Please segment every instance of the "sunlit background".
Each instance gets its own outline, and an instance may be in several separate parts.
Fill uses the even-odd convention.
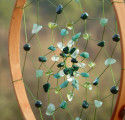
[[[1,24],[0,34],[1,38],[0,43],[0,120],[21,120],[23,119],[17,103],[12,84],[8,60],[8,37],[10,21],[15,0],[0,0],[0,26]],[[55,17],[55,8],[49,3],[45,0],[40,0],[40,16],[39,25],[48,25],[48,22],[54,22]],[[97,17],[102,18],[102,0],[81,0],[81,2],[85,12],[89,12],[88,13],[91,19]],[[24,79],[27,84],[30,88],[34,95],[36,94],[36,90],[37,84],[35,76],[35,70],[33,64],[28,57],[26,64],[25,72],[24,75]],[[27,24],[27,28],[28,38],[30,38],[32,34],[31,33],[33,25],[36,21],[36,15],[37,11],[36,6],[36,2],[35,2],[25,9],[26,20]],[[78,104],[86,98],[82,96],[85,94],[85,89],[80,87],[79,91],[75,90],[75,94],[80,98],[77,101],[77,97],[69,104],[69,108],[74,118],[78,117],[80,113],[81,109],[81,104]],[[100,88],[100,97],[102,98],[110,93],[110,89],[113,84],[112,77],[109,69],[105,74],[105,75],[101,77]],[[102,35],[103,27],[101,27],[99,21],[94,21],[88,20],[87,25],[87,32],[91,34],[92,38],[100,40]],[[78,4],[74,1],[65,8],[65,12],[68,17],[69,22],[76,21],[81,14],[80,9]],[[104,101],[104,107],[97,110],[97,120],[106,120],[110,119],[111,112],[110,112],[112,96]],[[39,37],[44,50],[44,54],[48,52],[47,48],[51,45],[51,31],[47,28],[45,28],[39,32]],[[97,66],[94,73],[92,70],[90,73],[92,77],[88,79],[92,83],[97,76],[99,70],[99,74],[105,68],[104,63],[106,57],[104,51],[103,51],[100,57],[96,61]],[[45,115],[47,104],[47,94],[43,92],[42,86],[44,82],[45,85],[47,77],[44,75],[41,80],[40,96],[40,100],[43,102],[43,106],[42,111],[44,115],[45,120],[51,120],[52,118]],[[115,19],[114,12],[111,6],[107,2],[105,5],[105,14],[109,21],[108,26],[115,31]],[[118,81],[120,76],[120,46],[118,43],[115,53],[113,57],[117,60],[117,64],[113,66],[113,70],[116,82]],[[36,64],[39,65],[38,58],[41,54],[41,52],[36,41],[36,37],[34,37],[30,44],[31,44],[31,54]],[[114,47],[115,43],[112,42],[112,38],[113,32],[107,28],[105,34],[104,39],[107,45],[106,50],[110,55]],[[95,55],[99,50],[95,43],[99,43],[94,41],[90,41],[88,45],[87,50],[90,54],[91,58],[94,58]],[[60,109],[58,112],[55,112],[55,116],[56,120],[71,120],[70,116],[63,110]],[[82,116],[83,120],[92,120],[94,113],[94,106],[90,106],[89,110],[85,110]],[[23,64],[24,54],[23,46],[25,43],[24,25],[22,21],[21,42],[21,64]],[[52,90],[50,97],[50,101],[58,107],[61,101],[58,95]],[[67,22],[63,14],[58,16],[57,23],[61,28],[65,28]],[[74,27],[75,29],[75,33],[81,32],[84,33],[84,23],[81,19]],[[40,119],[39,115],[39,111],[34,106],[34,101],[28,93],[28,97],[32,107],[35,115],[38,120]],[[93,90],[88,92],[88,96],[89,101],[94,100],[96,95],[96,88],[93,87]],[[54,34],[55,42],[60,42],[62,39],[60,35],[60,31],[55,29]],[[86,41],[80,38],[78,45],[81,53],[85,47]],[[66,0],[52,0],[54,4],[58,5],[60,2],[63,6],[68,1]],[[52,66],[51,58],[50,60],[51,54],[48,58],[47,66]],[[56,80],[51,76],[50,83],[54,85]],[[67,93],[65,89],[62,93],[64,99]],[[80,77],[79,80],[82,83],[84,83],[82,77]],[[70,31],[69,39],[73,35]],[[68,40],[65,40],[64,44],[67,44]],[[68,60],[69,66],[71,65],[70,60]],[[53,70],[57,71],[55,66]],[[59,54],[60,50],[55,53]],[[62,82],[60,79],[60,85]],[[67,88],[71,90],[73,88]],[[44,67],[40,69],[44,69]],[[81,58],[78,59],[81,60]],[[87,61],[84,62],[87,63]]]

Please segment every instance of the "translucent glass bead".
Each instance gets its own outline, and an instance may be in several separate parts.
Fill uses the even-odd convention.
[[[65,74],[62,69],[61,71],[60,69],[59,73],[62,78]]]
[[[51,60],[54,61],[58,61],[59,60],[59,56],[55,55],[51,57]]]
[[[74,41],[72,40],[70,40],[67,45],[70,49],[74,44]]]
[[[107,26],[108,20],[109,19],[104,18],[103,17],[100,21],[101,26],[104,27],[106,24]]]
[[[54,114],[55,109],[55,105],[50,103],[47,108],[46,115],[50,116]]]
[[[87,65],[84,63],[79,63],[77,65],[81,68],[83,68]]]
[[[32,34],[37,34],[42,28],[42,26],[40,25],[34,24],[32,30]]]
[[[94,103],[96,108],[100,108],[102,106],[103,102],[98,100],[94,100]]]
[[[89,40],[91,37],[91,35],[87,33],[85,33],[84,32],[83,37],[85,40]]]
[[[62,42],[58,42],[57,45],[58,48],[62,51],[65,47],[65,46]]]
[[[112,58],[109,58],[105,60],[105,64],[106,66],[111,65],[117,62],[116,61],[116,60]]]
[[[79,53],[79,49],[74,50],[76,51],[71,55],[72,58],[76,58],[77,57]]]
[[[65,26],[70,30],[74,29],[73,28],[73,21],[72,23],[69,23]]]
[[[73,99],[74,95],[75,94],[71,92],[73,91],[69,91],[67,94],[67,98],[69,102],[70,100],[70,103]]]
[[[48,25],[49,28],[52,29],[56,28],[57,26],[57,24],[55,23],[49,22]]]
[[[95,67],[96,65],[94,62],[90,61],[89,60],[88,66],[91,68]]]

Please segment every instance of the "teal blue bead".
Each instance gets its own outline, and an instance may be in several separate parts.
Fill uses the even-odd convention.
[[[89,77],[89,73],[81,73],[81,76],[84,77],[88,78]]]
[[[62,77],[59,75],[61,74],[57,73],[55,75],[54,73],[54,78],[58,79]]]
[[[60,36],[67,36],[68,35],[68,31],[66,29],[62,29],[60,34],[62,35]]]
[[[52,44],[50,47],[48,47],[49,50],[54,51],[56,50],[56,46],[55,48]]]
[[[82,52],[80,55],[80,56],[85,58],[89,58],[89,53],[85,52]]]
[[[41,70],[37,70],[36,73],[36,77],[38,78],[42,77],[43,73],[43,71]]]
[[[74,42],[78,41],[79,37],[80,39],[81,33],[78,33],[72,37],[72,39]]]
[[[69,82],[67,80],[63,82],[60,86],[60,88],[66,88],[67,87]]]
[[[67,103],[68,102],[64,101],[60,104],[60,106],[62,109],[66,109],[67,107]]]

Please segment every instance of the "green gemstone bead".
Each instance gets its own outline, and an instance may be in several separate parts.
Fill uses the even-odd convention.
[[[64,101],[60,104],[60,106],[62,109],[66,109],[67,107],[67,103],[68,102]]]
[[[105,45],[105,41],[102,41],[97,44],[97,45],[101,47],[104,47]]]
[[[75,52],[76,48],[71,48],[69,52],[71,54],[73,54]]]
[[[64,48],[63,51],[66,55],[67,54],[69,53],[69,47],[68,46]]]
[[[59,68],[64,67],[65,63],[63,62],[60,63],[56,66]]]
[[[75,70],[73,71],[78,71],[79,67],[78,65],[72,65],[72,68]]]
[[[88,59],[89,57],[89,53],[86,52],[82,52],[80,55],[80,56]]]

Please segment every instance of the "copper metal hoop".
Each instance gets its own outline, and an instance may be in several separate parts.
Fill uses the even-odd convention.
[[[18,8],[20,7],[23,8],[26,1],[27,0],[16,0],[15,6],[13,12],[13,14],[11,20],[9,35],[9,57],[10,67],[12,78],[12,80],[16,95],[21,111],[25,120],[36,120],[36,119],[30,106],[26,93],[23,81],[22,76],[20,65],[20,56],[19,52],[20,40],[20,32],[23,9]],[[118,27],[121,39],[121,43],[122,59],[121,64],[122,62],[121,73],[120,88],[117,100],[114,111],[112,115],[111,120],[122,120],[124,116],[125,112],[125,69],[124,71],[125,67],[125,9],[124,0],[111,0],[111,1],[113,5],[118,23]],[[117,1],[119,2],[114,2]],[[120,2],[122,3],[117,3]],[[18,82],[13,82],[16,81]]]

